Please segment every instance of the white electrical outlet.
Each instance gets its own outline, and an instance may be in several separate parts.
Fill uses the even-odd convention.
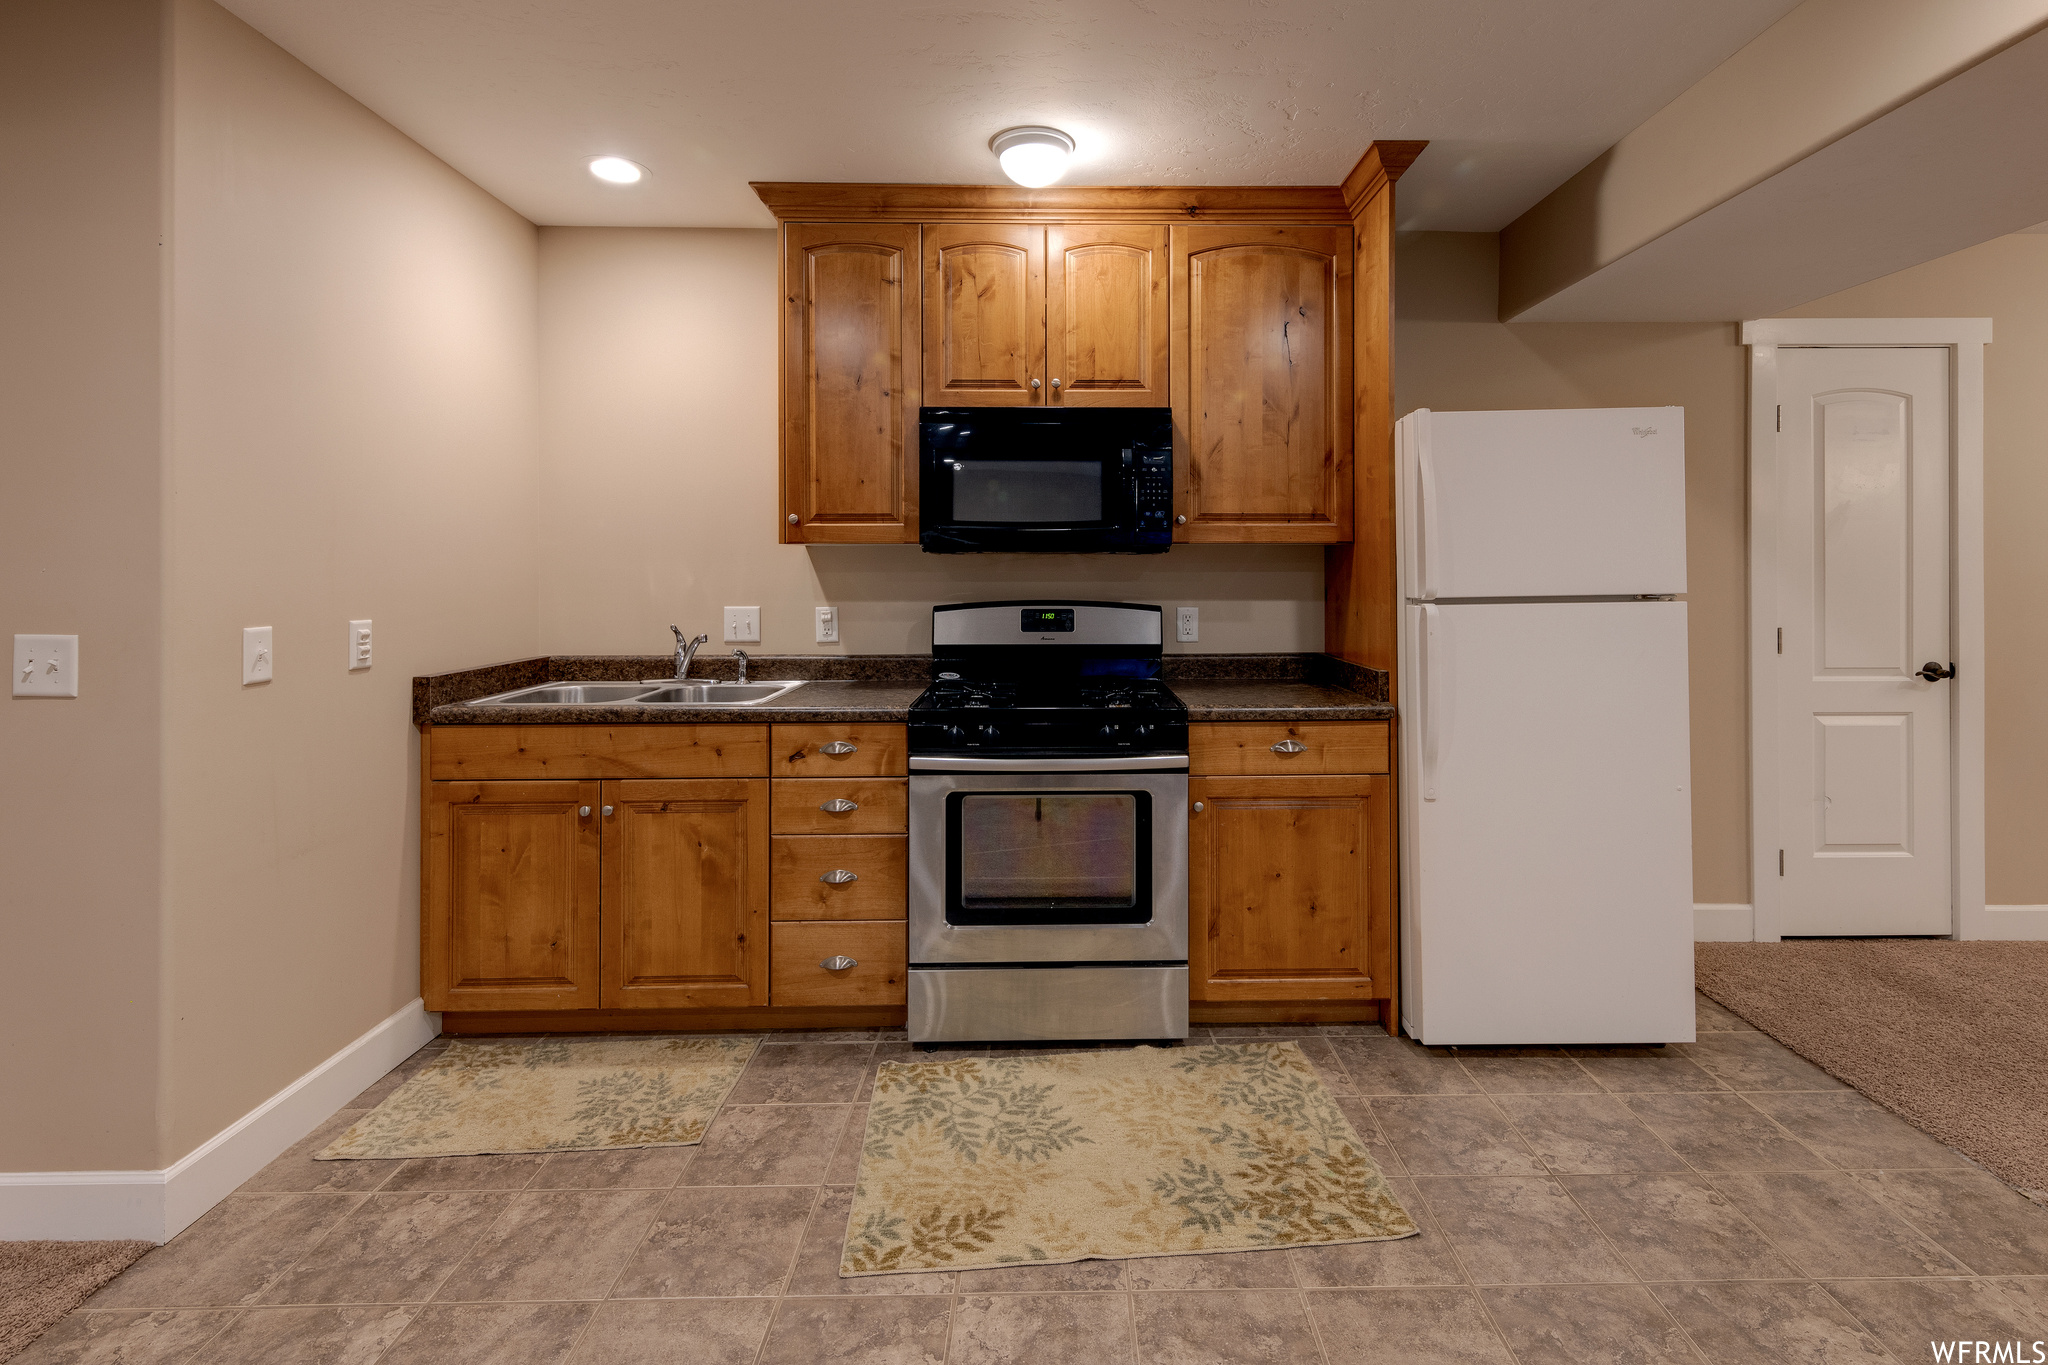
[[[243,629],[242,680],[244,685],[267,682],[273,679],[274,663],[272,648],[272,626],[249,627]]]
[[[724,608],[724,641],[731,643],[759,643],[761,613],[759,606],[729,607]]]
[[[818,606],[815,613],[816,619],[815,643],[837,643],[839,638],[836,608],[831,606]]]
[[[1199,638],[1199,608],[1184,606],[1177,608],[1177,617],[1176,642],[1197,642]]]
[[[371,620],[350,620],[349,625],[349,643],[348,666],[350,671],[369,669],[372,659]]]
[[[78,697],[78,637],[74,635],[38,635],[16,634],[14,638],[13,696]]]

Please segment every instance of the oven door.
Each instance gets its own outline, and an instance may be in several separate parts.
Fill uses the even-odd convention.
[[[1083,963],[1185,963],[1187,956],[1187,776],[1182,772],[914,772],[910,785],[909,961],[913,967],[924,964]]]

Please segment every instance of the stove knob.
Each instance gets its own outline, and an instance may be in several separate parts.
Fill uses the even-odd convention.
[[[976,733],[983,741],[996,741],[1000,735],[1000,729],[993,723],[985,723],[976,727]]]
[[[1098,729],[1098,737],[1105,741],[1113,741],[1119,736],[1120,728],[1116,723],[1105,723]]]
[[[966,740],[966,730],[957,723],[944,726],[941,733],[945,742],[949,744],[960,744]]]
[[[1149,738],[1154,732],[1155,727],[1145,723],[1140,723],[1132,727],[1131,734],[1132,738],[1138,740]]]

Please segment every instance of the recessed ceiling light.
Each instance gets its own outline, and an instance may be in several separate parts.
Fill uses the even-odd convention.
[[[612,184],[627,185],[639,182],[646,174],[645,168],[637,163],[621,157],[607,155],[590,158],[588,168],[593,176]]]
[[[999,132],[990,141],[990,147],[997,155],[1003,172],[1018,185],[1036,188],[1052,184],[1063,175],[1075,144],[1073,139],[1061,130],[1045,126],[1019,126]]]

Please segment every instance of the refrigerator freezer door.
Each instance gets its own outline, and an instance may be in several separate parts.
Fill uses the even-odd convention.
[[[1685,592],[1684,448],[1682,407],[1415,413],[1403,419],[1397,441],[1402,503],[1402,595],[1415,599],[1623,596]]]
[[[1686,604],[1674,602],[1469,604],[1404,607],[1402,766],[1403,1022],[1427,1045],[1664,1043],[1694,1039]]]

